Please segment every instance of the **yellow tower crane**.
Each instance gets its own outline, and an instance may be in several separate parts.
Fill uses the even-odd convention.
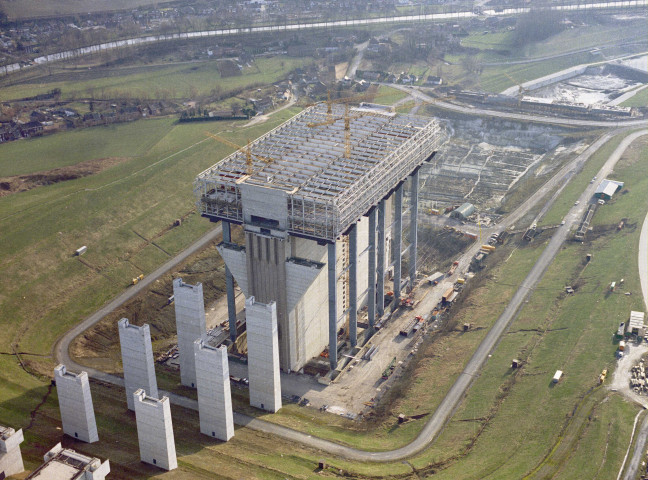
[[[268,157],[262,156],[257,154],[253,154],[251,150],[251,143],[249,139],[246,147],[242,147],[231,141],[225,138],[219,136],[210,132],[205,132],[206,135],[220,142],[236,149],[241,152],[245,155],[246,163],[246,174],[251,175],[254,173],[253,168],[253,157],[257,158],[263,161],[268,164],[273,163],[275,159]]]

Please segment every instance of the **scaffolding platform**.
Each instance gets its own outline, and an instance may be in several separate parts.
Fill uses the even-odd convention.
[[[344,106],[333,104],[330,114],[325,103],[311,107],[199,174],[194,183],[194,192],[200,214],[214,221],[221,220],[239,224],[243,223],[241,185],[246,184],[285,192],[288,212],[287,229],[288,234],[329,242],[333,242],[426,161],[433,157],[445,137],[439,124],[432,118],[393,113],[389,107],[366,105],[348,109]]]

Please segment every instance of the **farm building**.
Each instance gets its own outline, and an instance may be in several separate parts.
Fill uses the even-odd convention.
[[[606,201],[611,199],[614,194],[618,191],[624,187],[624,183],[606,179],[599,184],[594,194],[595,197]]]

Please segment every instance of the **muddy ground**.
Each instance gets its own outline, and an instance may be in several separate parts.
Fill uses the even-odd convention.
[[[33,189],[39,187],[84,177],[95,174],[128,160],[126,157],[108,157],[106,158],[96,159],[82,162],[77,164],[23,175],[0,177],[0,197]]]

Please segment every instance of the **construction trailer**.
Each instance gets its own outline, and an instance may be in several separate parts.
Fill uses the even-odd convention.
[[[198,211],[213,222],[222,221],[223,242],[217,247],[225,262],[230,332],[236,332],[233,278],[237,282],[246,298],[252,297],[264,304],[276,303],[280,366],[284,371],[298,370],[328,346],[330,366],[334,370],[338,363],[338,334],[342,330],[353,347],[357,341],[357,311],[367,304],[369,329],[385,314],[385,278],[393,256],[394,298],[400,298],[401,278],[403,196],[406,182],[410,188],[410,209],[409,267],[410,286],[415,284],[416,274],[419,168],[432,159],[446,136],[435,119],[393,113],[390,108],[373,106],[347,107],[321,104],[311,107],[198,175],[194,187]],[[231,224],[242,225],[245,233],[244,244],[236,244],[231,237]]]

